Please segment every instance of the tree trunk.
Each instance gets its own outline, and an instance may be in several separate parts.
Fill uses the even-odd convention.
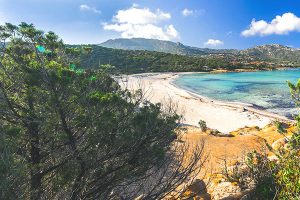
[[[40,199],[42,191],[42,175],[40,172],[40,164],[41,160],[39,144],[38,128],[36,124],[30,124],[29,127],[29,133],[31,141],[30,144],[31,150],[30,148],[31,165],[32,163],[31,172],[30,184],[31,190],[30,199],[33,200],[35,200]]]
[[[37,122],[37,117],[35,113],[35,109],[32,96],[30,90],[30,88],[28,88],[29,91],[27,95],[28,100],[28,104],[30,111],[29,117],[27,121],[30,121],[26,124],[28,130],[30,142],[30,165],[31,163],[30,172],[31,175],[30,180],[30,199],[33,200],[37,200],[41,198],[42,190],[42,182],[41,165],[40,167],[41,161],[40,143],[39,130],[39,125]]]

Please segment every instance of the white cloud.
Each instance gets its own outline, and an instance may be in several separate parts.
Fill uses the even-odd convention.
[[[286,13],[281,16],[278,15],[278,16],[269,23],[263,20],[257,21],[253,19],[249,27],[249,29],[242,31],[242,35],[246,37],[258,35],[262,36],[274,34],[281,35],[287,34],[291,32],[296,31],[300,32],[300,18],[298,17],[294,14],[289,12],[290,13]]]
[[[167,20],[171,19],[171,15],[158,9],[156,11],[152,11],[147,8],[141,8],[135,4],[130,8],[125,10],[119,10],[112,20],[114,22],[110,24],[105,22],[103,25],[104,30],[110,30],[120,32],[123,38],[146,38],[153,39],[170,40],[177,39],[179,36],[178,32],[173,25],[165,25],[161,26],[160,24]]]
[[[206,11],[204,9],[198,10],[190,10],[186,8],[182,10],[181,13],[182,15],[186,17],[191,15],[196,16],[203,15]]]
[[[80,11],[87,11],[92,12],[97,14],[101,14],[101,11],[95,8],[96,7],[91,7],[85,4],[83,4],[79,6]]]
[[[182,15],[184,16],[188,16],[193,14],[195,12],[192,10],[190,10],[186,8],[183,10],[182,11]]]
[[[158,9],[154,12],[151,11],[147,8],[142,8],[132,7],[126,10],[119,10],[116,16],[114,16],[113,21],[117,22],[118,23],[140,24],[146,24],[151,23],[155,24],[161,21],[167,20],[171,18],[171,16],[169,13],[165,13],[161,11]]]
[[[215,39],[210,39],[206,42],[205,43],[204,45],[207,46],[215,47],[223,45],[225,43],[223,41]]]

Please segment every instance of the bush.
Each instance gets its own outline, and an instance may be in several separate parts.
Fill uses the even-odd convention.
[[[279,121],[275,121],[274,124],[276,126],[278,133],[283,134],[283,135],[287,132],[284,126],[284,123],[283,123]]]
[[[293,154],[288,154],[285,158],[281,158],[280,163],[280,167],[278,171],[274,174],[276,178],[276,183],[278,190],[278,198],[281,199],[287,199],[285,200],[292,199],[299,199],[300,195],[300,162],[299,155]]]
[[[202,131],[205,132],[207,131],[207,126],[205,121],[201,120],[198,122],[198,123]]]
[[[275,167],[275,163],[268,161],[267,154],[261,153],[256,152],[258,151],[253,151],[246,155],[244,160],[240,162],[237,162],[234,166],[228,167],[226,161],[224,163],[225,165],[223,169],[223,175],[227,181],[232,182],[236,182],[241,189],[248,189],[252,190],[251,196],[253,196],[257,199],[271,199],[275,196],[276,190],[273,186],[274,186],[275,182],[273,174]]]

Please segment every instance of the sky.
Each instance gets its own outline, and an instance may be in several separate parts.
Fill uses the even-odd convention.
[[[300,49],[300,0],[134,0],[20,0],[0,0],[0,24],[7,22],[18,24],[22,22],[32,23],[39,29],[46,31],[55,31],[67,44],[98,44],[109,39],[122,38],[150,38],[180,42],[186,45],[199,47],[243,49],[266,44],[280,44]]]

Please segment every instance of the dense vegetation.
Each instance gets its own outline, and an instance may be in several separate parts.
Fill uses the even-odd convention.
[[[151,39],[133,38],[131,39],[119,39],[109,40],[99,45],[101,46],[115,49],[136,50],[144,50],[153,51],[176,54],[192,56],[204,56],[210,58],[220,58],[224,60],[231,61],[234,63],[238,62],[248,65],[254,62],[266,62],[276,67],[276,65],[295,66],[300,66],[300,50],[298,49],[276,44],[258,46],[251,48],[243,50],[225,49],[218,49],[200,48],[187,46],[180,43],[176,43],[169,41],[164,41]]]
[[[126,50],[107,48],[96,45],[88,45],[93,51],[89,54],[82,55],[81,62],[83,68],[97,69],[101,65],[109,64],[115,67],[120,73],[131,73],[154,72],[179,72],[202,71],[204,72],[218,69],[227,70],[243,69],[252,70],[264,70],[275,69],[279,67],[296,67],[300,64],[294,60],[289,59],[281,61],[272,57],[264,57],[258,53],[259,56],[253,56],[254,52],[259,51],[262,47],[251,51],[251,56],[244,52],[238,54],[226,53],[224,54],[216,53],[200,56],[185,55],[141,50]],[[276,52],[281,52],[277,48]],[[265,53],[262,55],[270,55]],[[271,61],[277,61],[274,63]]]
[[[298,49],[276,44],[272,44],[274,45],[267,45],[259,46],[240,51],[239,53],[243,55],[250,56],[258,59],[267,61],[272,62],[286,64],[290,64],[299,65],[300,63],[300,50]]]
[[[240,64],[233,65],[229,62],[222,58],[206,58],[194,56],[188,56],[173,54],[157,52],[145,51],[134,51],[114,49],[107,48],[95,45],[90,46],[93,50],[90,54],[82,56],[82,65],[86,68],[96,68],[103,64],[110,64],[114,66],[122,73],[130,73],[153,72],[167,72],[172,71],[176,72],[189,71],[210,71],[213,69],[230,69],[241,68],[244,66]],[[252,68],[248,66],[247,68]]]
[[[143,199],[160,199],[175,192],[177,187],[189,179],[191,173],[197,174],[198,169],[197,164],[201,156],[202,150],[197,148],[191,156],[190,161],[183,167],[182,163],[186,146],[177,142],[182,131],[178,124],[179,117],[171,107],[163,107],[159,104],[152,104],[144,100],[142,91],[132,93],[121,89],[117,83],[107,74],[101,70],[86,70],[79,68],[80,64],[78,55],[91,53],[91,48],[67,48],[53,32],[43,33],[30,24],[23,23],[18,26],[8,24],[0,27],[0,37],[3,42],[0,51],[0,187],[0,199],[133,199],[138,196]],[[11,41],[6,45],[5,40]]]
[[[182,44],[178,42],[177,43],[169,41],[158,40],[156,39],[134,38],[129,39],[121,38],[117,39],[109,40],[105,42],[100,44],[100,46],[116,49],[133,50],[143,50],[160,52],[176,54],[185,55],[201,55],[214,54],[229,53],[233,53],[237,52],[237,50],[227,49],[218,49],[200,48],[187,46]]]

